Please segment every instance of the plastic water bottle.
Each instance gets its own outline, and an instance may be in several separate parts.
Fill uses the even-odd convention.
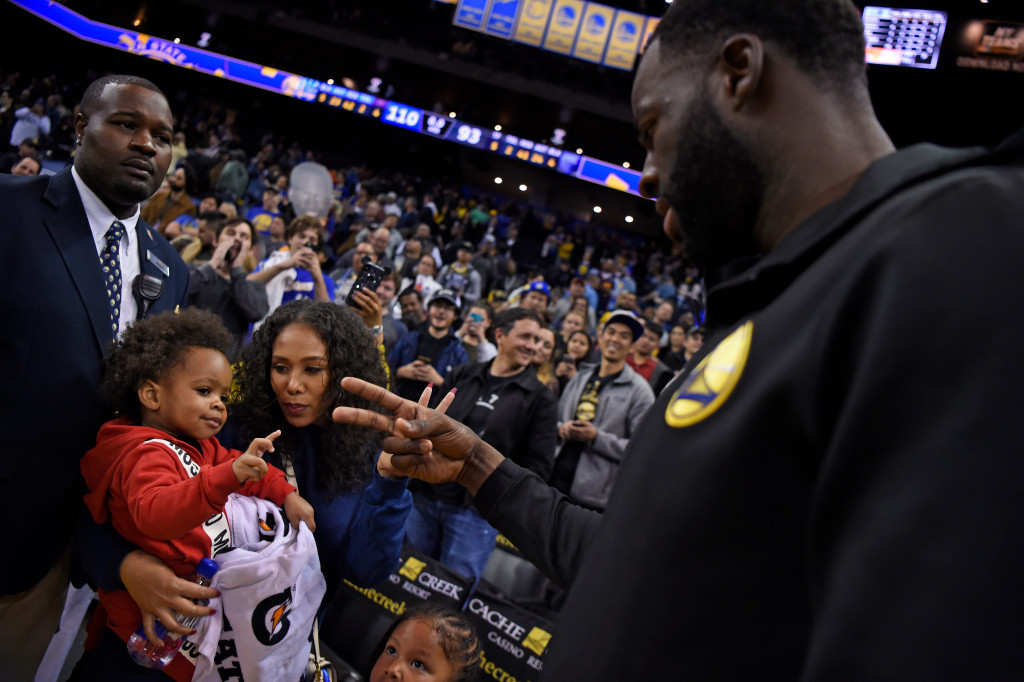
[[[162,669],[174,658],[184,639],[170,634],[158,619],[153,626],[157,635],[163,640],[163,644],[155,644],[149,641],[141,625],[127,643],[128,652],[134,661],[145,668]],[[204,558],[199,562],[194,573],[185,578],[202,586],[209,586],[219,567],[212,559]],[[188,628],[194,628],[200,618],[175,613],[176,622]],[[197,604],[206,605],[207,599],[194,600]]]

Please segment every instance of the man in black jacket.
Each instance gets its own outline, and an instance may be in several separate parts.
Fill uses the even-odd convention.
[[[451,372],[444,385],[458,390],[447,413],[465,424],[478,435],[521,466],[546,478],[552,470],[557,430],[556,417],[557,403],[552,392],[538,380],[531,363],[539,339],[540,325],[537,312],[515,307],[495,316],[493,329],[498,355],[489,362],[462,365]],[[407,538],[413,546],[467,577],[475,579],[482,573],[494,544],[497,533],[471,505],[471,499],[457,483],[434,485],[413,480],[414,507],[406,526]]]
[[[639,191],[655,197],[667,233],[709,270],[705,345],[685,373],[665,387],[633,439],[603,518],[579,509],[446,418],[346,380],[345,386],[380,398],[412,423],[387,424],[382,416],[339,408],[335,418],[382,425],[403,435],[383,442],[387,452],[424,452],[430,444],[410,440],[429,436],[434,452],[393,457],[397,469],[433,480],[457,480],[474,495],[477,509],[543,571],[570,588],[541,680],[604,682],[651,676],[682,680],[1007,680],[1024,678],[1024,651],[1012,644],[1024,637],[1024,504],[1024,432],[1019,428],[1024,318],[1012,311],[1023,297],[1024,132],[993,149],[950,150],[924,144],[896,150],[873,113],[865,76],[863,30],[855,4],[839,0],[674,0],[641,58],[633,91],[633,113],[647,154]],[[960,311],[968,309],[974,334],[968,347],[962,344]],[[950,287],[951,273],[972,284],[968,291]]]

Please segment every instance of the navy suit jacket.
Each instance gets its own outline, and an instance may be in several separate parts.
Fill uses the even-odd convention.
[[[28,589],[45,575],[74,533],[84,490],[78,460],[94,445],[99,426],[111,416],[101,390],[104,356],[113,337],[96,246],[69,167],[56,174],[29,178],[0,175],[0,400],[0,499],[8,510],[7,535],[7,560],[0,562],[0,594],[11,594]],[[162,296],[149,309],[150,315],[186,304],[189,270],[169,243],[140,219],[136,227],[142,271],[164,281]],[[171,270],[166,276],[154,258]]]

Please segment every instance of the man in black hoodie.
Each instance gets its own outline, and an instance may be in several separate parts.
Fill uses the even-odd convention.
[[[447,418],[391,401],[404,417],[430,417],[397,427],[402,437],[385,440],[387,452],[424,451],[415,438],[430,436],[435,452],[394,456],[395,468],[429,480],[457,480],[475,496],[476,509],[539,567],[570,590],[540,680],[619,680],[658,675],[669,679],[872,680],[1020,679],[1024,672],[1024,588],[1023,432],[1019,427],[1024,317],[1013,312],[1023,298],[1024,132],[993,149],[950,150],[923,144],[897,151],[873,113],[865,76],[863,30],[855,4],[841,0],[676,0],[667,10],[642,58],[633,88],[633,111],[646,157],[639,191],[656,199],[666,230],[708,274],[706,341],[690,370],[668,384],[637,430],[603,518],[578,508]],[[387,425],[382,416],[339,409],[335,418]],[[963,345],[963,311],[970,311],[971,343]],[[952,272],[971,287],[950,287]]]

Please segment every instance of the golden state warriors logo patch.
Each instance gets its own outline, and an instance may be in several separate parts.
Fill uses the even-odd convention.
[[[749,352],[752,337],[753,321],[748,321],[732,333],[701,361],[674,395],[666,410],[666,423],[672,427],[687,427],[709,417],[726,401],[742,374]]]

